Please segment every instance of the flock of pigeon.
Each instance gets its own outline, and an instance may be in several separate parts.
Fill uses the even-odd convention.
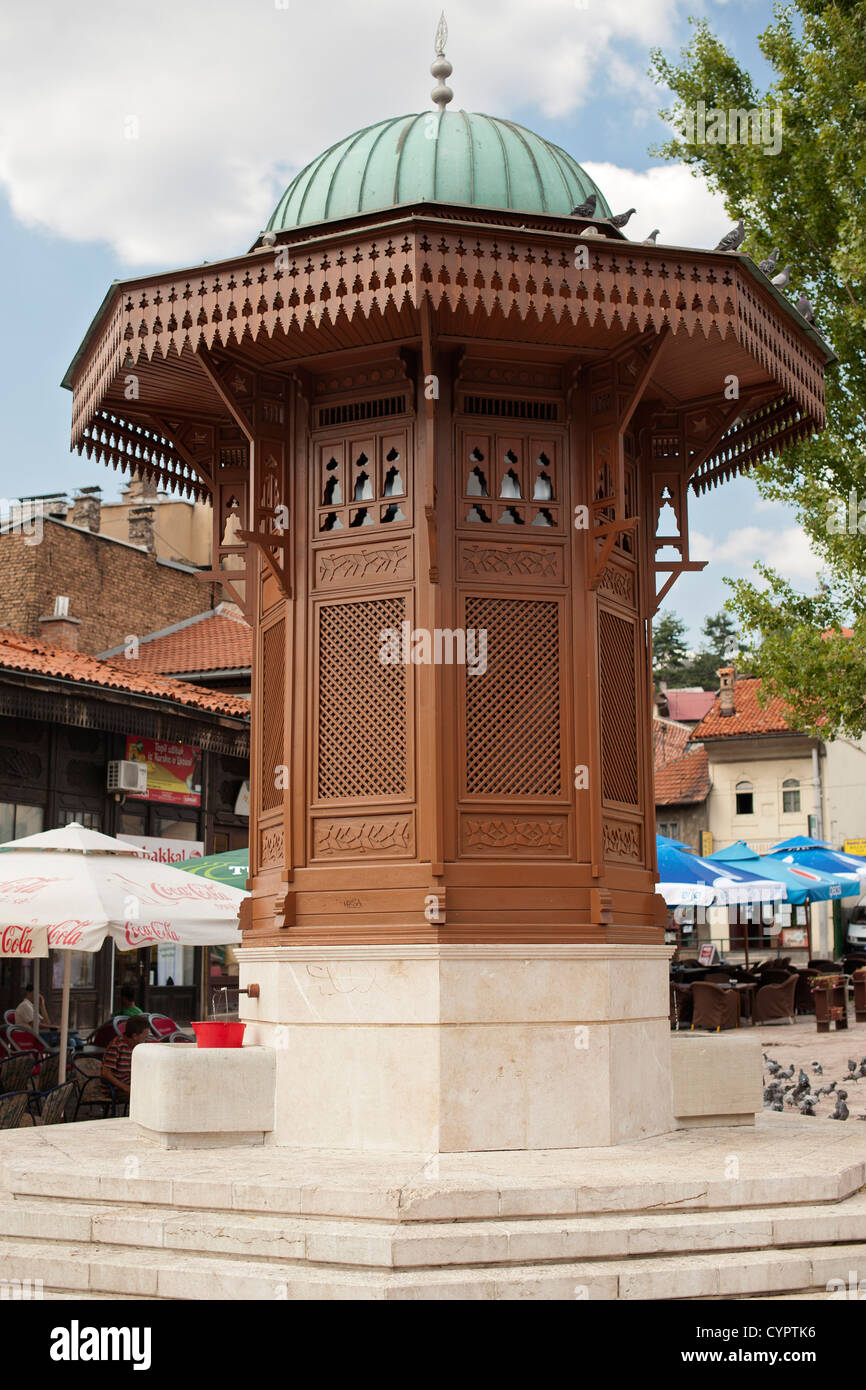
[[[791,265],[786,265],[778,274],[774,274],[779,253],[777,247],[767,259],[761,262],[757,268],[781,291],[789,285]],[[728,252],[737,250],[745,238],[744,222],[740,218],[736,227],[731,229],[720,241],[714,250]],[[592,193],[583,203],[573,209],[573,216],[595,219],[598,197]],[[801,294],[796,307],[801,316],[810,324],[814,324],[815,318],[811,304],[805,294]],[[615,228],[623,229],[637,209],[632,208],[627,211],[607,219]],[[660,229],[654,229],[642,244],[655,246]]]
[[[796,1082],[792,1080],[795,1070],[794,1064],[783,1070],[780,1063],[763,1053],[764,1061],[772,1080],[764,1087],[763,1100],[765,1109],[782,1112],[786,1103],[805,1117],[815,1117],[816,1108],[822,1096],[829,1096],[835,1103],[835,1109],[825,1118],[847,1121],[850,1112],[846,1103],[849,1092],[834,1081],[812,1089],[812,1084],[805,1070],[801,1066]],[[846,1084],[856,1083],[866,1077],[866,1056],[858,1063],[850,1057],[847,1062],[849,1074],[841,1079]],[[819,1061],[812,1061],[811,1065],[815,1078],[823,1076],[823,1069]],[[866,1121],[866,1111],[855,1118]]]

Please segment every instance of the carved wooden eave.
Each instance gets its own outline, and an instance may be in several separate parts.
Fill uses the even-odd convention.
[[[824,421],[823,368],[832,357],[822,340],[744,256],[596,239],[587,247],[564,219],[497,226],[459,210],[432,215],[419,208],[398,215],[281,239],[279,246],[203,267],[118,284],[66,378],[74,393],[72,445],[80,451],[197,499],[210,495],[209,472],[167,423],[200,422],[225,420],[228,405],[202,366],[205,354],[226,351],[257,369],[279,372],[331,350],[421,339],[424,304],[437,339],[526,340],[591,360],[643,335],[669,333],[671,343],[646,395],[681,406],[723,390],[724,378],[737,376],[745,399],[761,396],[760,406],[745,409],[694,471],[691,487],[700,492],[820,429]],[[688,344],[697,335],[716,348],[696,355]],[[277,540],[271,535],[269,556],[279,566]],[[589,265],[584,269],[577,248],[586,246]]]

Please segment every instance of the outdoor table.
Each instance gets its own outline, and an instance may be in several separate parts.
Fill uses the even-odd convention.
[[[838,975],[834,977],[825,975],[819,979],[836,981],[828,986],[812,988],[815,1005],[816,1027],[818,1032],[824,1033],[830,1030],[831,1023],[835,1023],[836,1031],[847,1029],[848,1025],[847,1006],[847,984],[844,976]]]
[[[735,989],[741,995],[741,1016],[746,1019],[754,1026],[754,1004],[755,994],[759,986],[755,983],[745,983],[739,982],[728,987]]]

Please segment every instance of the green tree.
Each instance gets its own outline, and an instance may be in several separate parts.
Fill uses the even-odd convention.
[[[681,678],[681,684],[689,686],[699,686],[705,689],[718,689],[718,669],[731,662],[737,656],[738,646],[737,630],[731,617],[724,609],[706,618],[702,628],[703,643],[697,653],[688,661]]]
[[[735,582],[730,606],[739,617],[753,672],[764,677],[765,698],[780,693],[792,707],[791,724],[829,737],[842,733],[856,737],[866,729],[866,516],[861,516],[861,499],[866,499],[866,36],[866,0],[798,0],[792,7],[780,8],[758,42],[775,75],[764,93],[703,21],[696,23],[692,40],[676,62],[653,52],[653,74],[674,93],[674,107],[664,113],[677,133],[659,152],[687,163],[723,196],[730,215],[743,216],[749,233],[744,247],[757,261],[779,246],[779,265],[792,264],[790,293],[806,292],[814,306],[817,326],[839,357],[827,377],[828,426],[823,434],[753,468],[761,494],[793,504],[827,582],[815,597],[803,597],[764,563],[756,564],[757,580]],[[702,99],[708,109],[769,107],[782,115],[782,141],[780,153],[768,156],[760,145],[741,143],[692,143],[688,115]]]
[[[687,663],[686,625],[675,613],[662,611],[653,627],[653,674],[656,682],[663,681],[673,685],[682,683],[682,675]]]

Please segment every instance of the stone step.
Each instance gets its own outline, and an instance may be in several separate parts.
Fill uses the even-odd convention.
[[[805,1293],[826,1293],[829,1279],[848,1281],[852,1271],[866,1271],[866,1250],[861,1244],[780,1251],[753,1251],[563,1263],[389,1272],[207,1256],[177,1250],[10,1238],[3,1242],[1,1268],[3,1278],[40,1279],[50,1290],[97,1294],[103,1292],[121,1297],[208,1300],[495,1300],[499,1299],[580,1300],[705,1300]]]
[[[45,1198],[0,1199],[0,1237],[71,1241],[241,1256],[259,1260],[284,1260],[380,1269],[436,1268],[488,1264],[521,1264],[726,1251],[759,1250],[866,1242],[866,1195],[865,1191],[840,1203],[804,1207],[753,1209],[727,1214],[713,1212],[651,1213],[616,1216],[493,1219],[479,1222],[394,1224],[374,1221],[225,1212],[158,1206],[106,1204]]]

